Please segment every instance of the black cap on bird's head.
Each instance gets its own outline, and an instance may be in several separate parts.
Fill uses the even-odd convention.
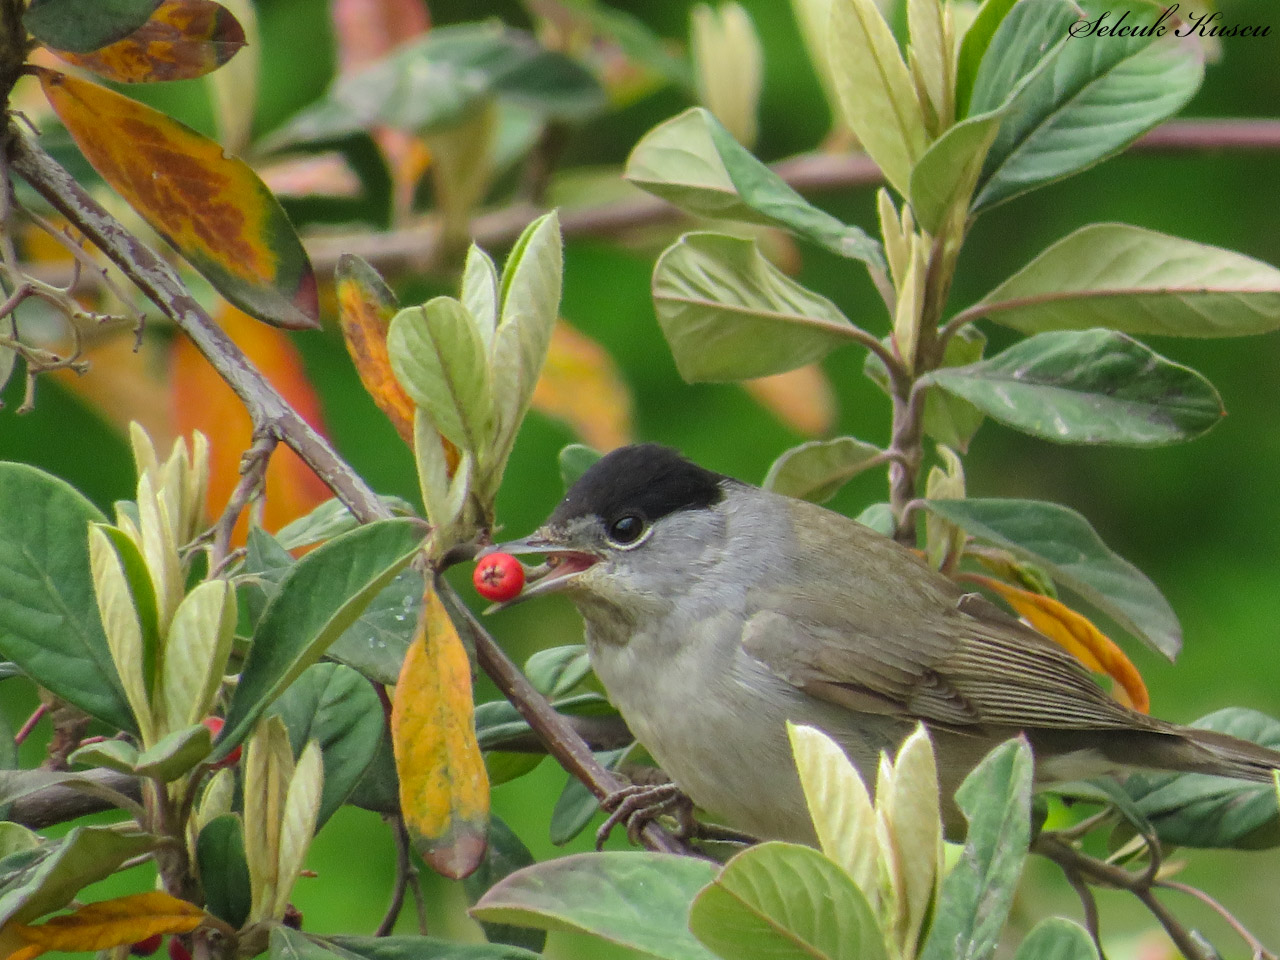
[[[676,512],[710,508],[724,499],[727,477],[702,468],[670,448],[656,444],[640,444],[615,449],[591,466],[573,485],[543,526],[528,537],[494,546],[483,553],[503,552],[516,554],[545,553],[549,562],[531,571],[529,585],[512,603],[537,593],[550,592],[603,559],[609,551],[625,551],[641,545],[655,522]]]

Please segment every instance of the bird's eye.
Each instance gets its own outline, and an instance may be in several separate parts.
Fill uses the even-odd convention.
[[[641,518],[632,514],[627,514],[614,521],[610,526],[608,532],[609,539],[619,545],[630,545],[638,541],[645,529],[645,524]]]

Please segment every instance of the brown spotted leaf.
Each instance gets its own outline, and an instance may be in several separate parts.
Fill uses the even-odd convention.
[[[278,326],[299,329],[318,327],[317,283],[302,244],[279,203],[246,163],[225,153],[219,144],[155,110],[104,87],[44,68],[29,68],[38,76],[46,96],[84,155],[103,178],[233,304],[256,318]]]
[[[18,935],[31,946],[44,951],[79,952],[96,951],[134,943],[155,935],[188,933],[200,925],[206,915],[201,908],[163,892],[153,891],[87,904],[69,914],[57,916],[42,924],[17,928]]]
[[[489,807],[489,783],[483,759],[475,738],[471,669],[467,652],[436,590],[428,583],[419,629],[404,659],[395,692],[391,716],[391,734],[400,787],[400,803],[406,826],[421,857],[443,876],[457,879],[472,873],[484,858]]]
[[[246,43],[244,29],[229,10],[212,0],[165,0],[140,28],[123,39],[88,53],[60,52],[62,59],[113,81],[126,83],[166,81],[197,78],[217,69],[239,51]]]

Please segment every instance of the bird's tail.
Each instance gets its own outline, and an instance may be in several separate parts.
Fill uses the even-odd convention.
[[[1192,727],[1177,727],[1176,733],[1183,749],[1175,748],[1173,759],[1179,762],[1167,764],[1167,769],[1210,774],[1257,782],[1272,782],[1274,770],[1280,769],[1280,752],[1240,738],[1216,731]],[[1163,762],[1155,766],[1166,767]]]

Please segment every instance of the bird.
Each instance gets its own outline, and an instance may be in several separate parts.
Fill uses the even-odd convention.
[[[545,556],[513,603],[556,592],[572,600],[584,619],[587,655],[611,702],[660,767],[692,802],[734,828],[757,838],[814,843],[814,833],[788,739],[787,722],[816,726],[837,742],[871,789],[881,753],[892,754],[921,722],[934,743],[949,833],[959,812],[947,802],[965,776],[994,746],[1022,734],[1032,747],[1038,785],[1149,769],[1210,774],[1267,783],[1280,765],[1280,753],[1218,732],[1182,726],[1135,711],[1108,695],[1074,657],[1030,626],[927,564],[918,553],[842,514],[707,470],[665,446],[639,443],[609,452],[582,474],[541,527],[527,537],[494,546],[488,551]]]

